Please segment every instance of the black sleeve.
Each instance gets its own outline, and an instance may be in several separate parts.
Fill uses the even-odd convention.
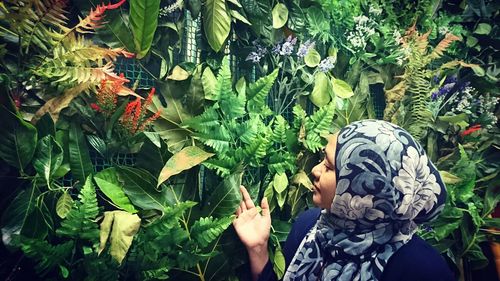
[[[309,231],[315,224],[320,214],[320,209],[314,208],[306,211],[299,215],[295,222],[293,224],[290,233],[288,234],[287,239],[283,248],[283,253],[285,257],[285,268],[287,268],[294,256],[301,242],[305,236]],[[258,281],[276,281],[277,277],[273,270],[273,266],[271,261],[268,261],[259,277]]]

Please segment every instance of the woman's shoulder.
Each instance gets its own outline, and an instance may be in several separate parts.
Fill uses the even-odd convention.
[[[447,281],[451,281],[456,280],[450,268],[442,256],[429,244],[421,238],[415,235],[410,241],[399,249],[389,260],[384,269],[382,280],[386,281],[401,280],[406,280]]]

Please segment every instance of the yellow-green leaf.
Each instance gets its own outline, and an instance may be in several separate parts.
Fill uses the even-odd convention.
[[[281,279],[283,276],[285,272],[285,258],[281,250],[282,249],[277,248],[275,252],[273,262],[273,267],[274,271],[276,274],[278,279]]]
[[[457,177],[457,176],[446,171],[439,171],[440,174],[444,183],[447,184],[454,184],[459,183],[463,181],[464,180],[459,177]]]
[[[288,179],[286,173],[276,173],[273,179],[273,184],[274,188],[277,193],[281,193],[286,190],[286,188],[288,185]]]
[[[318,72],[315,76],[315,84],[312,92],[309,98],[310,98],[311,102],[318,107],[322,107],[330,102],[333,92],[332,85],[326,74],[322,72]]]
[[[203,7],[203,15],[202,13],[204,32],[209,44],[214,51],[219,52],[221,49],[230,32],[231,17],[228,10],[225,0],[205,0]]]
[[[201,163],[215,154],[206,152],[199,148],[195,146],[190,146],[183,149],[177,153],[172,156],[167,162],[160,173],[158,180],[158,186],[168,179],[172,176],[189,169]]]
[[[206,67],[202,75],[202,82],[204,93],[205,99],[215,101],[219,99],[218,94],[219,94],[216,90],[217,79],[216,78],[210,67]]]
[[[354,93],[350,85],[344,81],[342,80],[333,78],[332,80],[333,88],[333,92],[337,97],[344,98],[348,98],[354,95]]]
[[[292,183],[306,187],[308,190],[312,190],[313,189],[313,185],[311,181],[307,175],[303,170],[301,170],[295,174],[292,179]]]
[[[110,243],[110,254],[120,265],[126,255],[132,243],[133,238],[139,229],[141,221],[138,215],[129,213],[124,211],[112,211],[110,212],[105,212],[103,221],[100,227],[100,244],[98,254],[100,254],[104,249],[109,237]]]
[[[248,25],[252,25],[244,16],[237,11],[235,10],[230,10],[230,13],[233,18],[238,20]]]
[[[73,205],[74,201],[70,195],[65,191],[59,198],[56,204],[56,212],[59,217],[63,219],[66,218],[67,215],[70,211]]]
[[[315,67],[320,63],[321,59],[321,57],[319,53],[314,49],[310,49],[307,53],[304,59],[305,64],[309,67]]]
[[[101,191],[119,208],[131,213],[136,213],[137,211],[128,198],[123,189],[122,184],[119,180],[116,168],[112,167],[101,171],[94,176],[94,179],[98,186]]]
[[[183,81],[189,78],[190,75],[191,74],[179,66],[177,64],[172,71],[171,75],[168,76],[167,79],[178,81]]]
[[[278,29],[284,26],[286,23],[288,19],[288,10],[285,4],[281,3],[277,3],[279,4],[276,4],[272,11],[273,24],[273,28]]]

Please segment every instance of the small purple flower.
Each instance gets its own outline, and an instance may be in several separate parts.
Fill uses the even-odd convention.
[[[314,48],[315,44],[315,42],[310,42],[312,41],[308,40],[307,41],[300,45],[300,46],[297,52],[297,56],[300,57],[305,57],[310,49]]]
[[[281,46],[279,43],[275,45],[271,51],[273,55],[274,53],[275,55],[280,53],[281,47]]]
[[[290,35],[283,44],[279,53],[281,55],[291,55],[293,51],[295,45],[297,41],[297,39],[296,37],[294,38]]]
[[[321,72],[327,72],[334,68],[335,64],[335,62],[333,58],[332,57],[328,57],[324,59],[319,63],[318,67]]]

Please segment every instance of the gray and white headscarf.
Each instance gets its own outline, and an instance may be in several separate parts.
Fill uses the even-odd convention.
[[[390,257],[401,247],[410,240],[417,229],[417,224],[430,221],[438,215],[444,207],[446,196],[445,186],[436,168],[430,161],[421,145],[405,130],[388,122],[377,120],[363,120],[348,125],[339,132],[335,158],[337,183],[335,195],[330,210],[323,210],[317,222],[302,241],[284,276],[284,280],[379,280]]]

